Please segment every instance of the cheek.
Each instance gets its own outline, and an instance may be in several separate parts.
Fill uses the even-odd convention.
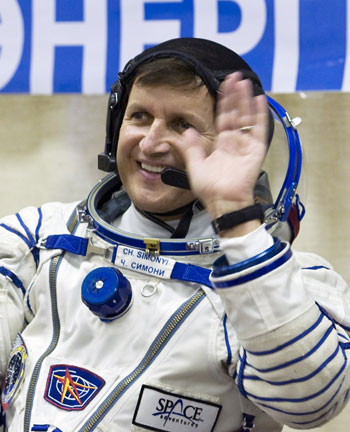
[[[117,149],[117,160],[125,160],[130,154],[132,150],[132,149],[135,145],[135,139],[133,140],[131,135],[125,130],[121,129],[118,142]]]
[[[117,169],[121,178],[124,184],[125,178],[125,173],[129,172],[128,165],[128,161],[130,153],[127,143],[121,136],[118,142],[116,154],[117,165]]]
[[[123,172],[123,166],[125,165],[124,160],[123,153],[123,149],[119,142],[118,143],[116,154],[117,168],[117,169],[120,175],[122,176]]]

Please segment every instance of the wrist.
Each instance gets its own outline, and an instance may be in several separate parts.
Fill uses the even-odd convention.
[[[212,225],[216,233],[223,237],[240,236],[252,231],[258,228],[264,221],[264,213],[263,209],[260,204],[254,204],[237,210],[226,213],[212,220]]]
[[[226,214],[231,212],[238,211],[247,207],[254,205],[255,203],[254,198],[241,201],[237,201],[221,200],[213,202],[209,204],[205,204],[207,210],[210,215],[212,220],[214,220]]]
[[[221,238],[227,238],[242,237],[254,231],[259,228],[262,224],[259,220],[252,220],[254,221],[245,222],[238,225],[232,228],[222,231],[219,232],[220,239]]]

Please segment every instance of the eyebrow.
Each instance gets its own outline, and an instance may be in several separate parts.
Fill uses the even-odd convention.
[[[194,114],[190,111],[174,111],[176,112],[172,112],[172,118],[176,119],[179,118],[183,118],[189,121],[190,122],[194,122],[202,124],[202,118],[199,114],[198,116]],[[142,111],[149,112],[149,111],[146,106],[147,105],[138,102],[134,102],[127,106],[126,111],[126,112],[133,111]]]
[[[128,104],[126,108],[126,111],[130,110],[134,111],[135,110],[145,110],[145,107],[139,103],[131,103],[133,104]]]

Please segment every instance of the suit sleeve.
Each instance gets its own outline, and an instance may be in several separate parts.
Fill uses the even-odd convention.
[[[228,317],[237,334],[240,345],[239,360],[235,369],[230,371],[242,395],[277,421],[296,429],[311,429],[324,423],[337,414],[345,405],[349,397],[350,375],[348,364],[350,345],[345,319],[349,297],[347,285],[340,276],[315,256],[294,253],[288,244],[272,239],[263,228],[245,238],[225,240],[222,244],[225,256],[216,261],[212,275],[212,282],[221,298]],[[241,250],[242,261],[238,261],[237,250]],[[254,247],[256,254],[249,258]],[[250,245],[254,238],[254,246]]]
[[[34,275],[39,264],[39,252],[36,246],[39,236],[42,218],[41,210],[36,208],[28,208],[19,213],[6,217],[0,220],[0,378],[4,376],[8,357],[13,341],[17,333],[21,331],[25,325],[24,303],[26,291],[30,282]]]

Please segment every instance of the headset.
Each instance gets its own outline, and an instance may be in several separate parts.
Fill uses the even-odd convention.
[[[254,95],[265,94],[262,85],[258,77],[249,66],[238,54],[219,44],[208,40],[197,38],[180,38],[167,41],[148,49],[129,61],[118,75],[117,81],[112,85],[107,106],[106,133],[104,152],[98,155],[98,168],[103,171],[110,172],[116,170],[116,154],[119,132],[132,85],[140,66],[158,59],[173,58],[179,59],[193,70],[194,74],[200,77],[211,95],[216,99],[220,84],[227,75],[235,71],[240,71],[244,79],[248,79],[252,82]]]
[[[112,86],[108,100],[106,124],[106,138],[103,152],[98,155],[98,168],[103,171],[110,172],[117,171],[117,164],[116,157],[119,133],[132,85],[134,81],[140,66],[158,59],[167,58],[177,58],[190,67],[203,81],[211,95],[216,99],[218,89],[221,83],[230,72],[240,71],[244,79],[249,79],[252,83],[253,95],[266,94],[258,77],[246,62],[237,54],[224,46],[208,40],[196,38],[179,38],[167,41],[146,50],[128,62],[124,68],[118,75],[118,79]],[[284,108],[272,98],[267,96],[269,108],[269,123],[267,143],[269,147],[273,138],[276,122],[283,126],[288,147],[289,156],[288,165],[281,189],[273,205],[267,211],[266,223],[271,226],[278,221],[286,221],[292,207],[300,177],[302,161],[302,150],[297,128],[300,119],[292,119]],[[162,181],[169,185],[186,189],[190,188],[186,173],[172,168],[165,168],[161,174]]]

